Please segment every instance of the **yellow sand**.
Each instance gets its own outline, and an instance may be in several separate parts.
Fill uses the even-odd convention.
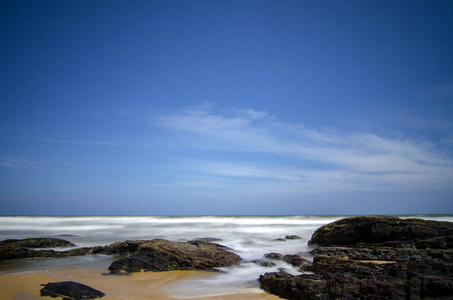
[[[48,297],[40,297],[41,284],[60,281],[74,281],[82,283],[104,292],[106,296],[100,299],[110,300],[129,299],[158,299],[162,300],[175,299],[167,295],[164,290],[165,286],[178,280],[194,277],[207,276],[212,276],[212,273],[195,271],[148,272],[144,273],[135,273],[129,276],[104,276],[96,269],[58,269],[60,270],[51,271],[44,273],[32,273],[20,274],[0,275],[0,287],[1,299],[6,300],[17,300],[56,299]],[[208,297],[187,298],[185,299],[242,300],[256,300],[260,299],[273,300],[281,298],[264,293],[246,293],[214,296]]]

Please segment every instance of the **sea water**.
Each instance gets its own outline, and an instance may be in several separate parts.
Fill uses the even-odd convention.
[[[298,270],[282,261],[274,261],[275,267],[264,267],[247,261],[261,260],[266,253],[275,252],[283,254],[299,254],[307,259],[311,258],[307,244],[315,230],[323,225],[345,217],[343,216],[195,216],[175,217],[153,216],[0,216],[0,240],[36,237],[50,237],[66,239],[80,247],[107,245],[118,241],[161,238],[173,241],[187,241],[199,238],[215,238],[220,240],[215,242],[228,247],[246,261],[240,265],[222,269],[222,273],[213,273],[209,276],[178,281],[166,287],[168,294],[173,297],[181,298],[256,291],[259,286],[257,279],[262,274],[284,268],[287,273],[298,274]],[[57,259],[40,258],[0,262],[0,274],[47,271],[54,268],[95,266],[107,268],[115,258],[107,255],[90,255]],[[424,219],[453,222],[453,215],[415,215],[413,216],[399,216],[405,218],[416,217]],[[284,238],[288,235],[298,235],[301,239],[276,240]]]

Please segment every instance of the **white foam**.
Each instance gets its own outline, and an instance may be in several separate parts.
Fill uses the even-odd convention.
[[[253,263],[245,263],[238,266],[227,268],[222,268],[223,273],[217,273],[207,277],[194,278],[177,281],[165,287],[166,292],[170,297],[183,299],[184,298],[219,296],[227,294],[253,293],[262,292],[259,288],[259,284],[257,280],[261,274],[268,272],[277,272],[280,268],[284,268],[286,272],[296,275],[300,273],[291,266],[281,261],[276,261],[276,266],[271,268],[267,267],[263,267]]]

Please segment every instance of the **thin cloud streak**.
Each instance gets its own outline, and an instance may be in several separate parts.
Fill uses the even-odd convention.
[[[224,177],[229,180],[236,179],[240,181],[249,179],[253,180],[257,179],[260,183],[261,187],[270,183],[277,184],[283,184],[287,186],[293,186],[294,189],[298,188],[300,192],[325,191],[326,186],[331,190],[353,190],[357,191],[374,189],[391,188],[407,188],[424,189],[439,188],[439,184],[442,180],[442,174],[437,173],[433,174],[401,173],[361,173],[342,170],[331,170],[323,171],[310,169],[294,168],[284,168],[271,165],[267,165],[260,167],[232,163],[205,161],[193,161],[186,164],[185,169],[190,168],[193,173],[198,174],[202,174],[207,177],[220,177],[219,182],[222,182]]]
[[[40,142],[49,143],[68,144],[90,145],[101,146],[124,146],[124,145],[117,143],[108,142],[100,141],[93,141],[73,140],[63,140],[43,139],[26,139],[29,141]]]
[[[12,168],[19,169],[25,169],[36,168],[37,166],[37,164],[18,158],[2,158],[0,161],[0,167]]]
[[[331,189],[347,190],[418,189],[422,188],[435,189],[449,189],[453,178],[453,161],[451,157],[439,151],[435,144],[421,140],[387,138],[371,132],[348,133],[339,131],[321,131],[306,128],[299,124],[286,124],[278,122],[267,113],[259,112],[260,118],[256,118],[257,113],[247,114],[242,111],[235,116],[228,116],[206,112],[202,114],[196,114],[189,112],[167,116],[160,116],[152,120],[154,124],[177,133],[186,133],[195,141],[190,146],[204,151],[238,153],[242,152],[253,153],[264,153],[293,159],[300,163],[304,162],[320,164],[325,170],[310,168],[285,168],[277,166],[271,162],[258,167],[250,162],[221,161],[187,161],[185,166],[206,175],[243,179],[250,178],[278,181],[284,181],[294,190],[325,190],[326,185]],[[180,147],[188,147],[185,143]]]

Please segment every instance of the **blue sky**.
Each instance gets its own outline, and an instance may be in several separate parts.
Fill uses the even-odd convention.
[[[174,215],[299,214],[394,214],[453,213],[453,3],[448,1],[56,1],[1,1],[0,13],[0,214]]]

